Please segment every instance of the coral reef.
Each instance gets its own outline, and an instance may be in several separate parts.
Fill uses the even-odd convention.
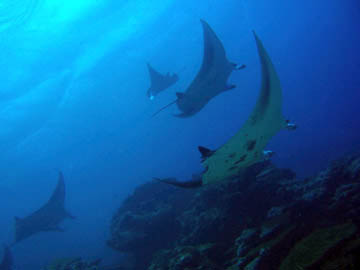
[[[151,182],[141,186],[128,198],[114,215],[111,225],[111,237],[108,243],[111,247],[120,251],[133,253],[137,259],[133,269],[140,270],[217,269],[238,270],[283,270],[304,269],[309,270],[360,269],[360,155],[350,155],[332,163],[328,168],[314,176],[306,179],[297,179],[294,173],[289,170],[277,168],[269,162],[257,164],[248,169],[244,175],[194,190],[179,189],[162,183]]]

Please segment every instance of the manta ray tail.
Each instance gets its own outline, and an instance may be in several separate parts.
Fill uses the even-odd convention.
[[[154,117],[159,113],[165,109],[176,103],[178,100],[177,98],[176,100],[168,104],[160,109],[151,116]]]
[[[202,146],[198,146],[198,149],[201,154],[201,157],[202,161],[203,161],[215,153],[215,151],[214,151]]]
[[[202,180],[197,180],[183,181],[185,182],[175,180],[173,179],[168,179],[152,178],[155,180],[159,182],[165,183],[171,185],[182,188],[187,189],[189,189],[198,188],[202,186]]]

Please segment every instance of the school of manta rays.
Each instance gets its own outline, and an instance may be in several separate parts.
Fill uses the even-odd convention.
[[[204,170],[201,177],[187,181],[178,181],[172,178],[154,179],[164,183],[173,185],[182,188],[196,188],[227,179],[232,176],[239,175],[247,168],[256,163],[269,159],[274,153],[269,150],[265,150],[266,145],[275,134],[282,129],[294,130],[298,127],[284,117],[282,111],[282,91],[279,79],[273,64],[259,37],[253,32],[261,66],[261,85],[256,103],[247,120],[234,136],[216,150],[212,150],[199,145]],[[239,65],[228,60],[222,43],[207,22],[201,20],[203,32],[203,57],[200,69],[185,91],[176,93],[176,99],[153,114],[153,117],[171,105],[176,104],[180,113],[173,116],[187,118],[193,116],[201,111],[211,99],[224,92],[236,88],[236,86],[228,83],[228,79],[232,72],[244,69],[246,65]],[[19,242],[24,240],[37,233],[48,231],[62,232],[61,223],[65,218],[75,218],[65,208],[65,185],[63,173],[59,172],[58,183],[49,200],[40,208],[24,218],[15,217],[15,238],[12,244],[5,246],[3,258],[0,264],[0,270],[13,270],[13,260],[10,248]],[[178,75],[168,73],[164,75],[157,71],[148,63],[147,65],[150,77],[150,86],[146,93],[150,100],[176,83],[179,79]]]

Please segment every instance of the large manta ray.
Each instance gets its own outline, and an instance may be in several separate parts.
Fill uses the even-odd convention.
[[[148,63],[147,65],[150,77],[151,85],[147,92],[147,96],[151,99],[153,99],[156,95],[165,90],[177,82],[179,78],[177,74],[172,74],[171,76],[168,72],[166,75],[163,75],[157,71]]]
[[[64,207],[65,197],[65,185],[63,175],[60,171],[57,185],[52,195],[46,204],[36,211],[25,218],[21,218],[15,217],[15,243],[27,238],[34,234],[44,231],[64,231],[58,225],[66,218],[75,218],[67,212]]]
[[[264,159],[264,150],[268,142],[277,132],[283,128],[294,129],[296,126],[284,119],[282,111],[282,91],[279,78],[268,54],[258,36],[254,33],[256,43],[261,65],[261,90],[255,106],[251,114],[245,123],[235,135],[217,150],[213,151],[201,146],[199,148],[202,155],[202,161],[206,170],[200,180],[184,182],[164,179],[159,181],[185,188],[199,187],[203,185],[220,181],[239,174],[252,165]]]
[[[201,20],[203,31],[203,36],[204,48],[202,64],[198,73],[184,93],[176,92],[177,98],[174,102],[167,105],[154,114],[155,115],[172,104],[176,103],[181,113],[174,116],[183,117],[183,118],[192,116],[199,112],[211,99],[220,94],[236,87],[234,84],[230,85],[226,82],[233,70],[245,68],[245,65],[239,66],[231,62],[229,62],[226,56],[225,50],[221,42],[209,25],[203,20]]]
[[[13,268],[13,259],[12,254],[9,248],[10,247],[5,246],[4,249],[4,253],[2,261],[0,264],[0,270],[12,270]]]

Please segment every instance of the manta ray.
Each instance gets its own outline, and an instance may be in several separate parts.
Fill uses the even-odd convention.
[[[183,118],[192,116],[199,112],[211,99],[222,93],[235,88],[236,86],[227,82],[229,77],[234,70],[239,70],[245,68],[245,65],[238,66],[227,59],[225,50],[222,43],[208,23],[203,20],[201,20],[203,31],[203,39],[204,47],[202,64],[200,69],[195,77],[185,92],[176,92],[177,99],[171,103],[162,108],[157,112],[153,116],[173,104],[176,103],[181,113],[174,116]]]
[[[5,246],[4,249],[4,253],[3,258],[0,264],[0,270],[12,270],[13,268],[13,259],[12,254],[9,247],[7,246]]]
[[[245,169],[258,162],[264,159],[264,149],[272,137],[283,128],[294,129],[294,125],[283,117],[282,108],[282,91],[279,78],[273,64],[260,39],[254,31],[255,38],[261,65],[261,86],[260,93],[254,108],[248,119],[235,135],[222,146],[216,150],[211,150],[199,145],[199,150],[202,155],[202,163],[205,167],[205,171],[200,180],[196,180],[191,183],[180,182],[172,180],[166,180],[162,182],[185,188],[197,187],[211,183],[217,182],[242,173]]]
[[[161,92],[165,90],[177,82],[179,78],[177,74],[172,74],[168,73],[164,75],[155,70],[148,62],[147,65],[150,77],[151,85],[147,92],[147,96],[151,99],[154,99],[155,96]]]
[[[45,231],[56,231],[61,232],[64,230],[58,226],[65,218],[75,218],[67,212],[64,207],[65,197],[65,186],[63,174],[60,171],[57,185],[52,195],[46,204],[45,204],[39,209],[28,216],[24,218],[15,217],[15,243],[16,243],[29,237],[34,234]]]

